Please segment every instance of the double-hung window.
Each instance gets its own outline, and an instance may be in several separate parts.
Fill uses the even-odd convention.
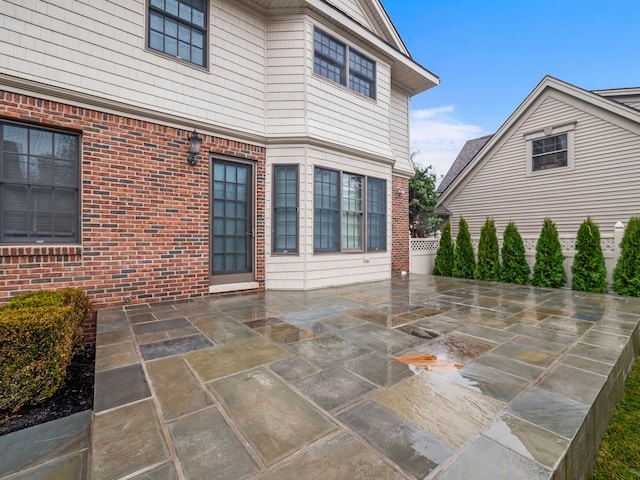
[[[386,251],[386,180],[316,167],[314,183],[314,252],[366,251]]]
[[[0,243],[34,244],[45,243],[75,243],[80,241],[79,226],[79,174],[80,170],[79,149],[79,135],[70,133],[8,122],[0,122]]]
[[[533,173],[555,169],[564,169],[573,167],[573,143],[575,123],[553,127],[548,127],[542,130],[525,134],[525,139],[527,147],[527,152],[528,164],[527,168],[529,173]]]
[[[298,253],[298,165],[274,165],[273,168],[273,242],[272,251],[275,253]]]
[[[207,12],[205,0],[150,0],[149,7],[148,36],[149,48],[194,64],[200,66],[206,67],[207,17]]]
[[[347,86],[352,90],[370,98],[375,98],[376,73],[375,62],[347,45],[316,29],[314,33],[314,69],[315,73],[335,82]]]

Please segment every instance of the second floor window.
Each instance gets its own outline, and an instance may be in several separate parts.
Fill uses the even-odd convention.
[[[567,133],[543,138],[532,141],[532,170],[535,171],[561,167],[566,167],[568,164],[568,148]]]
[[[206,54],[207,24],[205,0],[150,0],[149,9],[149,29],[148,36],[149,48],[197,65],[206,67]]]
[[[314,72],[328,79],[346,86],[352,90],[371,98],[375,98],[375,79],[376,73],[375,62],[366,57],[355,50],[324,33],[315,29],[314,36]]]

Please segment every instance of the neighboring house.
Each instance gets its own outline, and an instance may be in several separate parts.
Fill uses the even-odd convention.
[[[455,236],[460,215],[468,222],[472,237],[478,237],[486,217],[494,217],[500,237],[509,221],[515,221],[523,237],[538,237],[545,217],[550,217],[556,224],[561,236],[574,238],[581,223],[589,216],[607,233],[612,232],[617,221],[625,222],[632,216],[640,214],[640,88],[588,91],[551,77],[546,76],[536,87],[494,135],[467,142],[438,189],[438,210],[449,214]]]
[[[406,188],[411,173],[408,119],[410,97],[439,84],[438,78],[412,59],[380,1],[314,0],[275,1],[163,0],[24,2],[0,0],[2,15],[0,55],[0,303],[21,291],[69,286],[85,288],[96,306],[185,298],[209,293],[254,289],[305,289],[390,278],[392,272],[408,270],[408,222]],[[195,129],[202,143],[194,165],[188,164],[190,138]]]

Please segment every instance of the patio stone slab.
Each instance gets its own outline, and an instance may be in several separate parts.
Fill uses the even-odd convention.
[[[607,380],[606,376],[601,375],[576,368],[566,365],[559,364],[554,367],[550,371],[538,385],[539,388],[544,389],[583,404],[588,405],[593,403]]]
[[[317,372],[318,368],[308,363],[297,357],[291,357],[272,363],[269,367],[272,371],[287,381],[294,381],[305,377]]]
[[[540,367],[547,367],[554,361],[557,356],[549,352],[539,350],[534,347],[515,342],[508,342],[497,347],[492,353],[506,357],[510,359]]]
[[[96,337],[96,347],[103,347],[109,345],[127,342],[131,342],[133,339],[131,332],[127,324],[125,323],[122,328],[99,332],[97,332]]]
[[[173,355],[181,354],[213,346],[213,343],[202,334],[197,334],[184,337],[161,341],[148,344],[140,345],[140,350],[143,357],[146,361]]]
[[[338,331],[337,334],[343,338],[359,344],[365,347],[370,348],[384,354],[394,355],[410,348],[415,347],[424,343],[425,339],[417,337],[395,330],[390,329],[374,324],[367,324],[360,326]]]
[[[210,408],[181,418],[169,424],[169,430],[187,480],[217,478],[228,480],[241,480],[250,476],[258,471],[258,467],[224,419],[217,408]]]
[[[453,449],[399,416],[374,402],[367,402],[339,415],[340,420],[347,424],[389,458],[416,477],[422,479],[436,467],[454,453]]]
[[[241,323],[222,314],[220,314],[213,317],[209,315],[205,316],[190,317],[191,322],[206,336],[217,345],[225,345],[256,337],[259,335]]]
[[[406,480],[406,476],[395,470],[383,460],[382,456],[370,448],[368,448],[348,434],[342,434],[319,445],[314,445],[295,457],[279,464],[260,477],[260,480],[325,480],[329,479],[370,480]],[[317,467],[322,464],[322,468]]]
[[[366,321],[346,314],[340,314],[321,320],[322,323],[334,328],[339,329],[348,328],[364,324]]]
[[[587,406],[539,388],[532,388],[516,401],[508,411],[513,415],[563,436],[568,439],[572,439],[583,422],[588,412]]]
[[[328,334],[308,340],[288,345],[288,348],[295,353],[304,357],[321,368],[325,368],[337,365],[345,361],[354,359],[372,352],[372,350],[356,344],[349,340],[335,334]]]
[[[527,387],[531,383],[527,380],[508,374],[487,366],[474,363],[466,366],[447,375],[448,379],[458,384],[492,397],[503,402],[508,403]]]
[[[182,317],[168,320],[157,321],[153,322],[133,325],[132,329],[135,335],[139,336],[145,334],[157,332],[163,332],[169,330],[173,330],[188,327],[192,327],[191,323],[186,318]]]
[[[541,480],[550,478],[552,472],[500,445],[483,436],[477,438],[453,464],[449,466],[438,480],[512,480],[516,479]]]
[[[288,344],[315,337],[315,334],[292,325],[283,322],[272,325],[259,326],[254,328],[255,331],[274,342],[283,345]]]
[[[293,382],[293,385],[304,394],[310,398],[318,405],[322,408],[328,411],[340,410],[357,401],[364,395],[375,389],[371,384],[340,368],[333,368],[335,369],[325,370],[300,380]]]
[[[515,360],[515,359],[490,352],[479,358],[476,363],[482,365],[486,365],[502,372],[528,380],[533,380],[539,376],[544,370],[544,368]]]
[[[91,410],[86,411],[29,428],[17,431],[10,434],[0,436],[0,477],[21,471],[42,463],[51,462],[58,458],[74,455],[74,460],[62,460],[50,469],[44,469],[37,472],[25,473],[25,478],[47,478],[45,472],[78,472],[86,469],[86,453],[89,448],[91,432],[90,422]],[[68,478],[82,478],[72,476]]]
[[[85,451],[64,458],[45,465],[10,477],[11,480],[55,480],[59,479],[70,480],[85,480],[87,476],[88,453]]]
[[[430,342],[416,349],[411,353],[422,353],[434,355],[440,360],[452,362],[459,364],[465,364],[476,359],[485,353],[495,348],[498,344],[483,339],[454,332],[439,337]]]
[[[160,404],[163,418],[169,420],[200,410],[209,406],[213,403],[207,392],[193,375],[180,356],[173,356],[146,363],[152,387]]]
[[[208,382],[222,377],[270,363],[291,356],[289,351],[261,337],[251,339],[222,346],[193,352],[186,354],[185,358],[204,382]]]
[[[149,397],[151,394],[142,366],[138,363],[127,366],[95,373],[94,402],[94,410],[96,413],[140,400]]]
[[[487,429],[483,434],[524,457],[540,463],[549,468],[556,468],[569,445],[568,440],[547,430],[513,416],[506,414]]]
[[[126,475],[134,473],[141,469],[168,459],[170,454],[151,400],[146,400],[102,413],[95,416],[93,428],[93,455],[91,468],[93,480],[114,480]]]
[[[376,353],[361,357],[344,363],[343,366],[356,374],[381,387],[388,387],[408,377],[413,376],[413,373],[408,365],[393,358]]]
[[[136,363],[139,361],[135,345],[132,341],[129,341],[124,343],[119,343],[97,347],[96,352],[95,371],[97,372],[125,366]]]
[[[295,392],[273,374],[263,368],[253,370],[211,382],[208,386],[221,402],[224,409],[251,445],[267,465],[271,465],[297,450],[336,429],[337,425],[315,407]]]
[[[444,443],[456,448],[467,442],[483,428],[490,423],[495,415],[504,408],[505,403],[460,386],[430,372],[424,372],[380,392],[375,396],[375,400],[427,432]]]

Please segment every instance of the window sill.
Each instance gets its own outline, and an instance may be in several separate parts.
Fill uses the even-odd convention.
[[[0,245],[0,258],[23,257],[41,257],[64,256],[81,256],[83,251],[82,245],[53,245],[31,245],[27,246],[23,245],[17,246],[13,245]]]

